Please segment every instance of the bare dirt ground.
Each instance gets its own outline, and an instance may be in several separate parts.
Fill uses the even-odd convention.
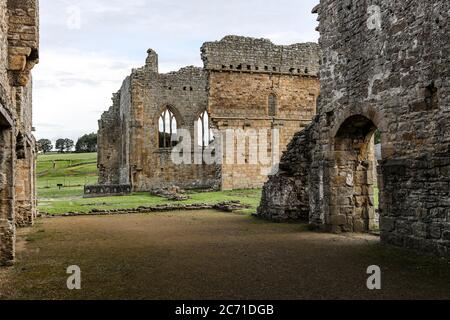
[[[0,293],[2,299],[420,299],[450,299],[450,264],[436,258],[421,257],[411,252],[379,245],[377,237],[365,235],[335,235],[309,232],[306,226],[294,224],[274,224],[246,216],[207,211],[120,216],[57,218],[40,220],[34,228],[21,230],[19,236],[18,261],[14,267],[0,269]],[[66,268],[71,265],[79,265],[82,271],[82,290],[70,292],[66,286]],[[372,264],[382,268],[382,291],[369,291],[366,286],[367,268]]]

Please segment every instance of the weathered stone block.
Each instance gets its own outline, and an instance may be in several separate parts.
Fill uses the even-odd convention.
[[[8,69],[12,71],[21,71],[25,69],[26,63],[27,61],[26,56],[19,55],[15,55],[11,56],[11,54],[8,58]]]

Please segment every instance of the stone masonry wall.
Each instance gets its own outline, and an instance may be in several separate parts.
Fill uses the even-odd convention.
[[[99,121],[98,142],[98,146],[101,146],[98,151],[99,184],[106,184],[115,185],[120,183],[120,174],[119,174],[121,159],[122,135],[120,117],[120,91],[113,96],[113,104],[109,110],[104,113]]]
[[[285,46],[276,45],[267,39],[259,39],[247,37],[235,36],[226,36],[222,40],[214,42],[207,42],[202,47],[202,57],[205,69],[211,71],[233,71],[252,72],[274,74],[285,74],[308,75],[317,76],[319,67],[318,63],[320,52],[316,43],[304,43]]]
[[[35,140],[32,134],[31,68],[38,62],[39,28],[37,0],[0,0],[0,265],[9,264],[14,260],[15,252],[15,238],[16,226],[27,226],[32,224],[36,213],[35,162]]]
[[[184,129],[189,131],[194,138],[194,128],[200,114],[207,109],[207,81],[206,74],[201,68],[193,67],[187,67],[175,72],[164,74],[155,73],[153,63],[147,63],[146,67],[136,71],[133,77],[133,114],[134,124],[130,141],[132,150],[130,159],[133,165],[132,184],[136,190],[149,190],[174,185],[186,188],[212,188],[215,184],[215,165],[187,164],[178,165],[171,162],[171,149],[159,149],[159,117],[165,108],[169,108],[176,118],[178,129]],[[148,61],[152,62],[151,57],[157,54],[150,51]],[[197,144],[192,140],[191,145],[193,149]]]
[[[321,92],[316,119],[304,134],[304,138],[298,139],[284,156],[282,171],[267,184],[259,215],[271,218],[285,217],[295,211],[303,217],[307,208],[311,223],[327,230],[336,231],[371,231],[375,220],[373,194],[376,179],[380,189],[380,225],[382,242],[450,257],[450,99],[449,22],[450,2],[445,0],[417,1],[356,0],[352,1],[322,0],[315,10],[319,15],[320,44],[324,53],[320,70]],[[270,198],[289,199],[296,196],[292,188],[283,188],[283,182],[287,179],[294,181],[308,196],[309,205],[300,212],[288,202],[275,204]],[[372,137],[377,128],[381,133],[382,160],[378,170],[378,179],[372,175],[375,164],[372,154]],[[298,161],[294,155],[298,149],[308,154],[306,161]]]
[[[223,137],[226,135],[225,130],[245,130],[249,137],[245,148],[237,146],[243,139],[242,134],[236,133],[233,159],[228,159],[225,154],[221,171],[221,189],[235,189],[260,188],[267,180],[268,175],[279,161],[279,156],[291,140],[295,133],[304,128],[311,120],[316,113],[316,100],[319,94],[319,82],[317,76],[320,55],[320,51],[317,44],[311,43],[282,46],[275,45],[268,40],[233,36],[228,36],[220,41],[205,43],[202,48],[202,56],[205,67],[209,74],[209,91],[208,108],[212,121]],[[252,161],[251,157],[258,154],[258,147],[261,143],[256,136],[260,130],[267,130],[268,142],[267,152],[271,160],[269,164],[261,161]],[[279,153],[272,142],[272,129],[279,130]],[[275,112],[271,114],[269,103],[271,95],[275,97]],[[250,143],[252,136],[258,142]],[[239,157],[245,161],[238,162]]]

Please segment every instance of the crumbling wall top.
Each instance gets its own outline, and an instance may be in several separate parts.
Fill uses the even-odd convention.
[[[214,42],[207,42],[201,47],[203,64],[207,70],[235,71],[240,72],[261,72],[289,74],[297,74],[314,76],[318,75],[320,56],[320,49],[318,44],[314,43],[300,43],[286,46],[273,44],[269,39],[258,39],[249,37],[233,36],[226,36],[222,40]]]

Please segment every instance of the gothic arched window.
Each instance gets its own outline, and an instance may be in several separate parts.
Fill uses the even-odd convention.
[[[208,111],[204,111],[199,117],[197,121],[198,143],[198,145],[204,147],[202,148],[209,146],[214,140],[214,135],[212,130],[210,126],[209,117]]]
[[[275,117],[277,112],[277,98],[274,94],[270,94],[268,100],[268,112],[270,117]]]
[[[159,117],[159,148],[169,148],[174,147],[177,143],[176,139],[177,137],[177,121],[175,116],[173,112],[167,107],[166,107]]]

